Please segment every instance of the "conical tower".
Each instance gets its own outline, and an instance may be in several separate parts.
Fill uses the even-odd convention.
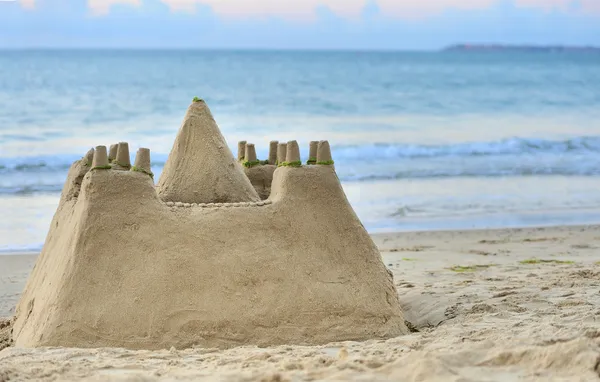
[[[206,103],[202,100],[195,100],[189,107],[169,156],[166,162],[157,186],[159,196],[163,201],[190,203],[216,203],[251,202],[260,200],[255,190],[246,176],[241,166],[235,159],[227,144]]]

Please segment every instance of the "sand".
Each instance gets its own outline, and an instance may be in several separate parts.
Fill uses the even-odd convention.
[[[172,149],[165,164],[157,185],[158,192],[162,200],[174,202],[193,203],[219,203],[252,202],[258,201],[259,197],[248,179],[244,174],[243,168],[234,157],[227,144],[209,108],[204,101],[197,101],[190,105],[177,135]]]
[[[261,200],[265,200],[269,198],[271,191],[271,186],[273,179],[273,175],[278,166],[272,165],[258,165],[260,166],[248,167],[244,169],[246,175],[249,179],[252,185],[258,194]]]
[[[600,227],[592,226],[490,231],[432,232],[374,235],[374,240],[382,252],[385,263],[393,273],[405,317],[418,332],[386,340],[373,340],[362,342],[341,342],[318,346],[239,347],[227,350],[200,348],[181,350],[135,351],[109,348],[95,349],[46,348],[34,349],[8,348],[0,352],[0,380],[73,380],[80,379],[153,381],[157,380],[284,381],[331,380],[474,381],[599,381],[600,341]],[[13,315],[17,291],[22,289],[35,259],[31,256],[0,256],[0,317]]]

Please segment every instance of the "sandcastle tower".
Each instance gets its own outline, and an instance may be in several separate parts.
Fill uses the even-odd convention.
[[[307,161],[307,165],[313,165],[317,163],[317,154],[319,141],[311,141],[309,144],[309,157]]]
[[[115,158],[112,162],[113,169],[118,170],[127,171],[131,169],[131,161],[130,157],[129,146],[127,142],[120,142],[117,146],[116,154]],[[112,146],[111,149],[112,151]],[[110,157],[109,160],[110,162]]]
[[[328,141],[320,141],[318,144],[316,162],[316,164],[325,165],[332,165],[335,163],[334,162],[332,158],[330,146]]]
[[[239,161],[243,161],[245,158],[246,147],[247,141],[241,141],[239,142],[238,143],[238,153],[237,160]]]
[[[277,160],[276,165],[279,165],[286,161],[287,153],[287,143],[280,143],[278,144],[277,153]]]
[[[268,164],[276,166],[277,164],[277,153],[279,141],[271,141],[269,147]]]
[[[164,201],[190,203],[217,203],[254,202],[259,200],[258,195],[245,175],[242,168],[233,156],[208,107],[203,100],[197,100],[192,103],[188,110],[177,136],[172,150],[165,164],[160,178],[157,187],[159,197]]]
[[[266,163],[244,168],[229,151],[204,102],[194,102],[186,116],[158,186],[153,185],[149,149],[140,148],[130,171],[110,166],[106,146],[97,146],[71,167],[45,243],[17,307],[12,336],[17,346],[123,347],[133,349],[162,349],[198,346],[223,348],[242,345],[323,344],[334,341],[388,338],[407,333],[391,273],[385,268],[378,250],[348,202],[333,167],[329,143],[319,142],[316,165],[299,165],[300,153],[295,140],[276,147],[287,147],[285,162],[278,167]],[[274,169],[268,198],[260,201],[244,171],[262,171]],[[254,144],[244,144],[244,160],[255,160]],[[279,149],[278,161],[284,160]]]
[[[109,149],[108,158],[109,163],[111,163],[116,160],[117,156],[118,148],[118,144],[112,144]]]

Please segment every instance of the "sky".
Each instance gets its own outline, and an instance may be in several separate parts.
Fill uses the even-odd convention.
[[[432,50],[456,43],[474,43],[600,45],[600,0],[0,0],[0,48],[59,47],[71,48],[98,47],[130,48],[319,49]]]

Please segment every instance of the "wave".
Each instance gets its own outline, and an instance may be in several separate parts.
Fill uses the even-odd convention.
[[[384,180],[464,177],[556,176],[600,176],[600,137],[580,137],[559,141],[515,138],[498,141],[451,144],[447,145],[411,145],[396,143],[385,144],[381,143],[358,145],[334,146],[333,151],[338,175],[343,182],[364,182]],[[57,193],[61,191],[67,172],[73,161],[80,159],[79,155],[60,155],[60,156],[10,157],[0,158],[0,195],[23,195],[39,193]],[[158,177],[167,158],[167,154],[153,154],[153,171]],[[266,152],[259,152],[260,157],[265,157]],[[307,153],[302,152],[304,159]]]
[[[549,140],[529,138],[513,138],[496,141],[482,142],[474,142],[440,145],[416,145],[396,143],[377,143],[365,145],[343,146],[334,146],[334,156],[338,159],[378,159],[423,158],[457,156],[461,157],[482,156],[516,155],[545,153],[558,154],[591,153],[600,154],[600,136],[588,136],[586,137],[579,137],[563,140]]]
[[[442,145],[426,145],[395,143],[374,143],[358,145],[337,145],[333,147],[333,153],[337,162],[359,160],[408,159],[417,158],[492,156],[519,155],[529,154],[533,155],[542,153],[553,154],[600,154],[600,136],[585,136],[562,140],[549,140],[529,138],[513,138],[496,141],[459,143]],[[63,155],[49,156],[13,157],[0,157],[0,173],[21,172],[41,172],[66,171],[74,161],[81,157],[76,155]],[[162,167],[167,159],[167,154],[153,154],[153,166]],[[259,152],[260,155],[266,156],[266,152]]]
[[[587,168],[567,167],[528,167],[472,168],[445,168],[425,170],[421,169],[412,169],[400,170],[390,169],[373,173],[357,173],[345,171],[342,167],[337,169],[338,175],[342,182],[362,182],[383,181],[407,179],[433,179],[456,178],[470,178],[530,176],[563,176],[568,177],[581,176],[585,177],[600,176],[600,159],[597,166],[591,166]],[[55,184],[19,184],[15,182],[11,185],[0,185],[0,195],[24,195],[50,193],[58,193],[62,191],[64,179],[57,177]],[[158,178],[160,172],[154,171]]]
[[[0,174],[21,173],[37,173],[60,172],[66,172],[76,160],[81,159],[81,155],[69,154],[65,155],[25,156],[13,157],[0,157]],[[166,161],[167,155],[158,154],[153,156],[153,165],[162,167]]]
[[[463,169],[435,169],[431,170],[411,169],[401,171],[378,174],[356,174],[340,176],[341,181],[351,181],[360,182],[386,180],[413,179],[431,179],[452,178],[493,177],[532,176],[600,176],[600,167],[590,168],[574,168],[552,167],[530,167],[516,168],[511,168]]]

